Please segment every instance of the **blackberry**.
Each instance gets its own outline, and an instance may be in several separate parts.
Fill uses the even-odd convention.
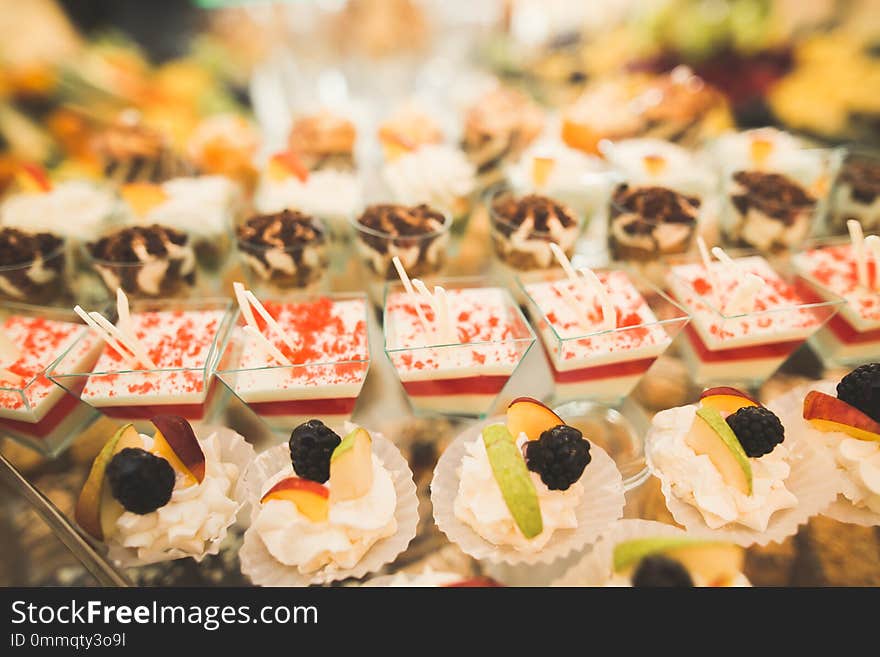
[[[330,477],[330,459],[334,449],[341,443],[341,438],[319,420],[314,419],[296,427],[293,431],[289,443],[290,454],[294,470],[300,477],[324,484]]]
[[[733,431],[748,456],[757,458],[772,452],[776,445],[784,441],[784,428],[780,420],[773,412],[766,408],[758,406],[746,406],[729,415],[726,419],[727,423]]]
[[[528,469],[539,474],[545,485],[551,490],[566,490],[580,478],[585,468],[590,462],[590,444],[576,428],[565,425],[559,425],[542,433],[539,440],[524,443],[524,456]]]
[[[113,496],[127,510],[140,515],[144,515],[166,505],[170,500],[175,483],[176,475],[173,468],[165,459],[139,448],[125,448],[113,456],[105,471]]]
[[[641,560],[631,579],[633,587],[693,587],[694,583],[690,575],[681,563],[662,555],[650,555]]]
[[[880,422],[880,363],[871,363],[859,367],[843,377],[837,386],[837,397],[855,407],[876,421]]]

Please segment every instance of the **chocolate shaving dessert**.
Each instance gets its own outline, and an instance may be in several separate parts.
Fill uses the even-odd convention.
[[[478,186],[485,189],[503,178],[503,165],[508,161],[515,161],[522,153],[541,133],[544,123],[544,113],[530,98],[518,90],[500,87],[483,96],[466,114],[462,148],[477,169]]]
[[[725,232],[730,242],[764,251],[773,251],[789,249],[797,246],[805,239],[810,229],[816,201],[804,188],[783,174],[757,171],[738,171],[732,174],[728,195],[730,203],[730,215]]]
[[[557,243],[569,257],[573,251],[580,227],[578,217],[570,208],[548,197],[532,194],[518,197],[508,192],[502,192],[493,199],[491,206],[491,234],[496,255],[502,262],[516,270],[531,270],[551,267],[556,262],[548,244]]]
[[[137,112],[125,112],[96,139],[95,148],[102,162],[104,177],[119,184],[135,182],[160,182],[191,173],[191,168],[173,149],[168,139],[161,133],[145,125]]]
[[[237,228],[238,247],[244,262],[256,278],[280,288],[305,288],[320,281],[327,267],[326,232],[322,223],[314,217],[292,210],[284,210],[278,213],[254,215]]]
[[[842,232],[846,230],[846,222],[850,219],[858,220],[865,231],[876,231],[880,226],[880,159],[863,156],[849,156],[841,168],[832,197],[831,219],[834,229]]]
[[[0,229],[0,298],[37,304],[45,303],[58,296],[63,287],[59,282],[65,267],[64,240],[50,233],[32,233],[13,228],[8,227]]]
[[[289,149],[295,153],[310,172],[325,169],[350,170],[355,169],[354,150],[356,135],[356,127],[350,120],[327,113],[301,117],[293,124],[288,140]]]
[[[664,255],[683,253],[689,249],[697,227],[700,199],[682,194],[667,188],[655,186],[632,186],[621,183],[613,193],[609,215],[609,248],[614,259],[644,261],[653,260]]]
[[[392,204],[378,204],[367,207],[357,220],[357,244],[360,252],[370,270],[382,280],[394,280],[397,276],[392,260],[397,255],[410,277],[421,277],[438,272],[444,264],[449,236],[449,220],[444,214],[424,204],[412,206]]]
[[[127,294],[139,297],[171,297],[185,294],[196,282],[195,256],[186,234],[173,229],[154,224],[147,226],[132,226],[117,230],[88,245],[88,250],[93,259],[93,266],[111,292],[121,287]]]

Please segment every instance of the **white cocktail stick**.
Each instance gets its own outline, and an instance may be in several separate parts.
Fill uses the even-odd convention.
[[[149,369],[156,369],[157,367],[138,340],[126,335],[98,312],[88,313],[92,319],[103,328],[119,342],[127,348],[143,366]]]
[[[865,241],[861,225],[857,220],[851,219],[846,223],[852,244],[853,256],[855,260],[858,282],[860,286],[865,287],[869,286],[865,248]]]
[[[710,254],[705,241],[701,235],[696,238],[698,249],[712,289],[712,293],[716,306],[720,310],[721,302],[719,284],[717,274],[713,265]]]
[[[262,304],[250,290],[246,290],[245,295],[251,306],[262,318],[271,329],[277,334],[292,353],[296,351],[296,347],[280,326]]]
[[[431,292],[427,288],[425,284],[419,279],[412,279],[412,284],[419,294],[429,305],[434,313],[435,321],[436,322],[439,315],[439,309],[435,300]]]
[[[732,267],[736,267],[736,262],[720,247],[716,246],[711,248],[711,252],[716,258],[724,264]]]
[[[722,310],[726,315],[738,315],[753,312],[754,308],[756,295],[766,283],[763,278],[751,273],[746,273],[735,288],[731,298]]]
[[[233,289],[243,318],[244,318],[246,325],[257,328],[257,324],[248,300],[245,294],[245,288],[243,284],[237,281],[233,283]]]
[[[551,251],[570,280],[576,281],[578,277],[569,259],[564,252],[562,248],[555,243],[552,242],[548,244]]]
[[[866,236],[864,243],[867,251],[870,252],[874,262],[874,277],[873,286],[874,290],[880,290],[880,236],[875,235]]]
[[[248,325],[243,328],[244,333],[252,337],[257,345],[266,352],[266,354],[275,359],[279,364],[289,366],[293,364],[282,352],[255,327]]]
[[[392,261],[395,268],[407,294],[413,298],[413,303],[419,320],[422,326],[423,331],[427,334],[429,331],[429,325],[422,309],[420,301],[417,294],[414,289],[409,277],[398,256],[393,256]]]
[[[570,308],[578,325],[588,332],[591,328],[586,321],[581,310],[583,303],[575,297],[565,284],[565,281],[558,281],[562,285],[556,284],[552,284],[554,289],[560,293],[566,303]]]
[[[74,312],[91,328],[98,333],[98,335],[120,355],[124,360],[128,361],[133,365],[136,358],[133,353],[119,344],[113,336],[106,331],[99,325],[78,305],[74,307]]]
[[[612,300],[605,287],[594,272],[590,268],[578,268],[578,271],[584,279],[592,288],[600,303],[603,316],[603,324],[604,330],[612,330],[616,328],[616,310]]]
[[[441,286],[434,286],[434,296],[437,302],[439,313],[438,322],[447,344],[453,344],[458,342],[457,336],[451,321],[448,298],[445,289]]]

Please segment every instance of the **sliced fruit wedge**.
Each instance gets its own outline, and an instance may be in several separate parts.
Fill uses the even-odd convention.
[[[343,501],[357,499],[364,496],[370,491],[373,481],[372,440],[369,432],[362,428],[357,428],[346,436],[334,450],[330,460],[330,474],[329,483],[333,501]]]
[[[323,485],[313,481],[292,476],[279,481],[261,497],[261,504],[274,500],[288,501],[294,504],[301,513],[313,522],[322,522],[328,520],[329,510],[329,497],[330,491]]]
[[[830,395],[817,391],[810,391],[804,399],[803,416],[813,427],[822,432],[839,432],[860,440],[880,442],[880,424],[872,418],[846,402]]]
[[[183,478],[182,487],[188,487],[203,482],[206,472],[206,465],[204,453],[191,425],[185,418],[179,416],[163,415],[154,417],[150,420],[157,429],[154,439],[152,453],[166,459],[175,471]]]
[[[499,486],[503,499],[515,522],[525,537],[531,539],[543,532],[543,521],[536,490],[520,450],[517,446],[512,434],[504,425],[494,424],[483,429],[482,436],[494,477]]]
[[[752,475],[751,464],[747,455],[732,430],[716,408],[704,407],[698,409],[691,429],[685,439],[686,444],[697,454],[706,455],[719,472],[725,482],[745,495],[752,495]]]
[[[702,406],[714,408],[724,414],[730,414],[734,413],[741,408],[749,406],[760,406],[761,404],[746,394],[732,387],[716,387],[705,390],[700,396],[700,401]]]
[[[523,432],[529,440],[538,440],[542,433],[557,426],[566,424],[551,409],[541,402],[532,398],[522,397],[514,400],[508,407],[506,414],[506,420],[507,428],[515,440]]]
[[[743,550],[734,544],[714,541],[706,541],[689,537],[663,537],[636,539],[620,543],[615,546],[613,557],[614,572],[626,574],[632,571],[645,557],[655,554],[662,554],[681,563],[690,573],[697,574],[706,583],[719,586],[728,583],[742,571],[744,560]]]

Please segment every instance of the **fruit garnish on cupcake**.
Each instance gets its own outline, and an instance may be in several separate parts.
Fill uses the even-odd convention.
[[[860,440],[880,442],[880,363],[873,363],[860,366],[842,378],[836,387],[837,397],[818,391],[810,391],[804,399],[803,416],[813,427],[822,432],[839,432]]]
[[[620,542],[613,549],[613,576],[609,585],[630,585],[636,587],[724,587],[740,585],[747,582],[742,572],[744,561],[743,549],[733,544],[683,536],[679,536],[638,538]]]

